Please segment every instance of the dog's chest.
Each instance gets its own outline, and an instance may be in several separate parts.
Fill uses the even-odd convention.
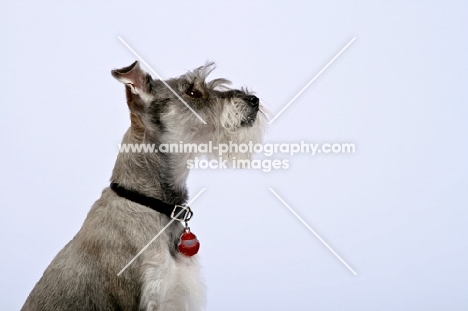
[[[172,310],[197,311],[204,309],[205,299],[205,289],[201,278],[199,265],[196,256],[189,258],[179,254],[175,258],[167,254],[161,258],[146,259],[142,267],[143,283],[141,297],[141,309],[146,310],[157,311],[161,310],[168,311]]]

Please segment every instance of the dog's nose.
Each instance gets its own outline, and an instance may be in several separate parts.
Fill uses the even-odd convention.
[[[245,99],[246,102],[255,108],[257,108],[259,105],[259,98],[253,95],[248,95],[250,96],[246,96]]]

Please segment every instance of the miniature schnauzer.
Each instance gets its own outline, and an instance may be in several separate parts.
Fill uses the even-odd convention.
[[[193,256],[198,250],[198,240],[182,222],[187,222],[193,214],[186,204],[188,196],[186,182],[189,171],[186,162],[198,155],[194,153],[119,153],[111,178],[111,185],[103,190],[102,195],[91,208],[81,229],[53,260],[26,300],[21,311],[54,311],[87,310],[91,311],[130,310],[160,311],[203,310],[205,303],[204,287],[199,271],[197,256]],[[127,103],[130,111],[131,126],[122,138],[124,144],[152,144],[157,145],[175,143],[215,144],[261,142],[266,119],[258,98],[245,89],[232,89],[227,86],[230,82],[225,79],[205,80],[214,68],[214,63],[209,63],[179,77],[163,81],[154,79],[135,62],[130,66],[112,71],[112,76],[125,85]],[[149,241],[159,233],[159,237],[118,276],[119,271],[136,256]],[[229,153],[226,158],[245,158],[251,155]]]

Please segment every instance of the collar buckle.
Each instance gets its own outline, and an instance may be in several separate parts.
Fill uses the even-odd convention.
[[[184,205],[175,205],[173,210],[172,211],[170,216],[172,219],[187,223],[192,217],[193,213],[188,205],[182,204]]]

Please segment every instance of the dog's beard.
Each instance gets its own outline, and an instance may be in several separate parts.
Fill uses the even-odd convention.
[[[238,149],[232,148],[226,153],[220,154],[216,151],[208,155],[208,158],[227,160],[227,163],[232,163],[234,159],[241,160],[252,159],[253,153],[251,149],[246,152],[241,152],[239,146],[243,144],[252,146],[256,144],[262,143],[264,131],[267,123],[266,115],[262,106],[259,111],[255,111],[240,99],[233,99],[229,104],[224,107],[219,123],[222,125],[218,133],[213,139],[213,147],[220,144],[237,145]]]
[[[189,111],[180,112],[175,110],[168,114],[168,121],[171,120],[172,125],[167,127],[178,130],[171,130],[164,134],[163,142],[179,144],[180,143],[202,145],[208,146],[210,143],[213,148],[204,152],[196,152],[188,154],[185,159],[201,158],[227,161],[226,164],[231,165],[234,160],[251,160],[253,155],[253,149],[246,152],[240,151],[239,144],[253,145],[262,143],[264,131],[266,127],[268,114],[264,107],[260,105],[260,110],[255,112],[255,116],[251,113],[255,110],[250,107],[240,98],[236,98],[228,101],[224,100],[219,102],[215,109],[208,111],[198,111],[201,117],[206,121],[207,125],[202,125],[198,119]],[[228,145],[237,145],[237,151],[234,147],[224,153],[220,154],[220,144]],[[244,125],[245,121],[250,117],[248,124]],[[173,120],[177,117],[177,121]]]
[[[224,103],[224,108],[221,114],[220,121],[219,121],[226,130],[235,132],[240,127],[249,127],[253,126],[258,116],[265,117],[264,113],[259,111],[258,107],[253,107],[245,102],[241,98],[230,99],[227,103]]]

